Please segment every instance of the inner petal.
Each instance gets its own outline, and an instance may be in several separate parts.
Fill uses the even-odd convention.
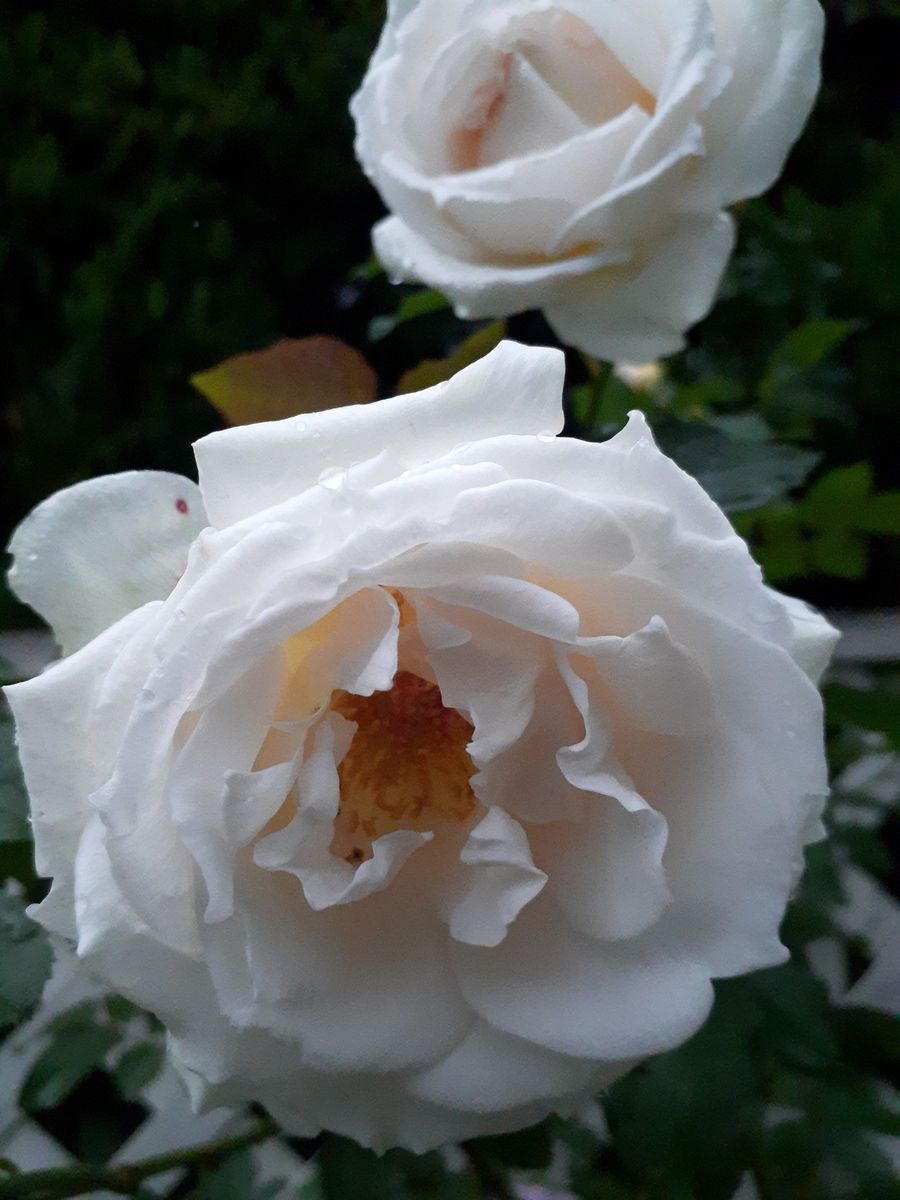
[[[474,87],[463,115],[451,129],[448,149],[451,168],[458,171],[469,171],[547,149],[594,126],[607,123],[635,105],[652,116],[657,101],[586,22],[568,12],[542,12],[512,24],[506,46],[491,58],[479,84]]]
[[[432,831],[446,823],[467,823],[480,807],[469,782],[476,771],[467,748],[474,732],[472,724],[456,709],[445,707],[438,685],[408,671],[399,670],[390,689],[366,697],[338,690],[332,697],[330,709],[357,726],[349,748],[339,765],[340,801],[331,851],[348,862],[360,862],[370,857],[372,840],[397,830]]]
[[[524,56],[560,97],[589,125],[597,125],[612,119],[634,104],[650,114],[654,113],[656,101],[602,39],[581,19],[566,11],[537,13],[530,18],[517,45],[517,51]]]

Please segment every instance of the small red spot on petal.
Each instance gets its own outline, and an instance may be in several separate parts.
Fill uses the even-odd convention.
[[[189,508],[187,501],[181,498],[175,501],[175,506],[177,511],[182,514],[188,514]]]

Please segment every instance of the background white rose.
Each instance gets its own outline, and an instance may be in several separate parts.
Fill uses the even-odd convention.
[[[734,223],[725,208],[773,184],[809,113],[818,88],[824,17],[816,0],[392,0],[383,36],[352,107],[357,125],[357,154],[392,215],[374,228],[375,251],[390,273],[401,279],[421,280],[447,294],[462,317],[495,317],[540,307],[562,340],[605,359],[643,361],[680,349],[684,331],[708,312],[734,243]]]
[[[54,879],[36,918],[69,939],[113,986],[163,1017],[174,1056],[199,1102],[262,1101],[289,1130],[310,1134],[325,1126],[371,1145],[424,1149],[444,1141],[523,1126],[554,1110],[569,1111],[641,1058],[679,1043],[705,1020],[712,981],[783,960],[778,927],[826,788],[820,700],[812,679],[825,664],[835,635],[821,617],[767,589],[745,546],[704,491],[657,450],[641,417],[603,446],[561,439],[562,354],[508,343],[446,384],[414,396],[214,434],[196,445],[207,528],[192,484],[155,473],[100,479],[50,499],[22,527],[14,543],[19,594],[66,626],[60,595],[73,605],[63,640],[87,644],[36,679],[9,689],[31,801],[40,870]],[[154,527],[165,537],[153,571],[145,557],[109,568],[109,545],[146,545]]]

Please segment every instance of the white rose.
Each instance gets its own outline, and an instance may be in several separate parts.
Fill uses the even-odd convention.
[[[540,307],[562,341],[607,359],[643,362],[680,349],[684,331],[708,312],[734,244],[734,223],[724,209],[741,199],[759,194],[774,182],[810,111],[819,84],[824,12],[815,0],[393,0],[385,28],[363,85],[353,101],[359,159],[393,214],[374,228],[375,252],[397,279],[421,280],[445,293],[465,318],[497,317]]]
[[[563,354],[506,343],[446,384],[413,396],[213,434],[196,445],[207,528],[193,483],[152,473],[97,479],[50,498],[15,536],[13,581],[24,598],[54,616],[66,645],[86,644],[36,679],[9,689],[33,811],[39,869],[54,885],[34,916],[76,945],[109,984],[160,1015],[198,1104],[261,1100],[288,1129],[310,1135],[323,1126],[380,1148],[400,1144],[419,1151],[450,1139],[512,1129],[578,1105],[641,1058],[680,1043],[703,1023],[713,995],[710,981],[783,961],[778,928],[826,789],[820,697],[806,671],[821,671],[835,636],[822,618],[766,589],[745,545],[703,490],[658,451],[641,416],[605,445],[560,439]],[[158,528],[160,553],[146,555]]]

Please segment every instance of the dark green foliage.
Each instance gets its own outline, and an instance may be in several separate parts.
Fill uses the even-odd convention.
[[[26,917],[22,904],[14,895],[0,895],[0,1035],[30,1013],[37,1003],[50,972],[52,955],[42,930]]]
[[[134,466],[190,470],[190,440],[215,425],[213,414],[188,385],[188,376],[235,352],[255,348],[288,334],[332,331],[339,322],[334,293],[353,265],[368,255],[368,228],[377,212],[376,198],[355,164],[347,102],[362,73],[380,24],[381,6],[374,0],[309,3],[304,0],[269,0],[261,6],[226,0],[140,0],[124,5],[92,0],[76,5],[57,0],[37,5],[13,1],[4,7],[0,45],[0,101],[9,117],[0,136],[0,160],[10,183],[4,206],[0,259],[4,284],[0,310],[6,347],[0,433],[5,445],[0,500],[0,535],[48,492],[94,473]]]

